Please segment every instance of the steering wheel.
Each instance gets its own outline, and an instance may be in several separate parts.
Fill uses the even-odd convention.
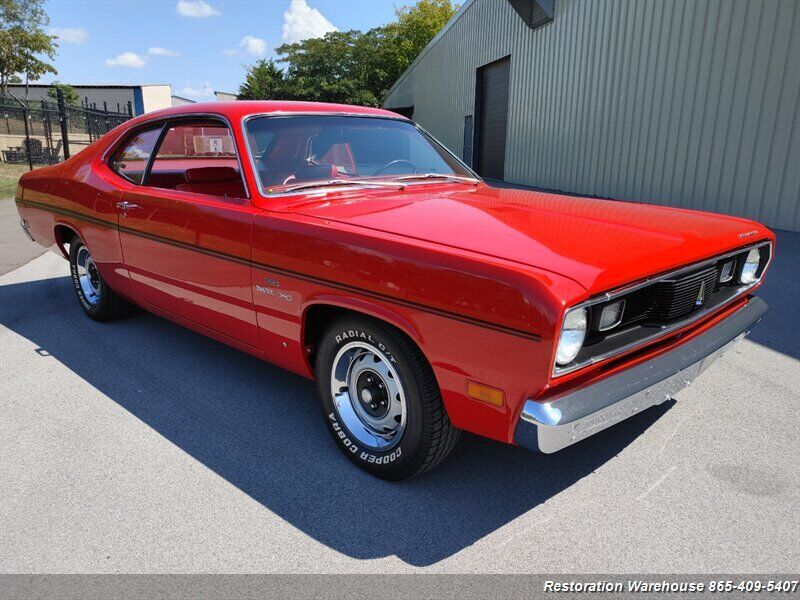
[[[397,159],[389,162],[384,165],[378,169],[374,172],[373,176],[379,175],[392,166],[399,164],[406,164],[410,166],[414,174],[417,170],[415,165],[411,161],[404,159]]]

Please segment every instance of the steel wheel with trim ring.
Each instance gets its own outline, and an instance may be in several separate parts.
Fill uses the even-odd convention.
[[[79,302],[85,313],[93,319],[99,321],[111,321],[127,315],[130,311],[131,305],[121,298],[106,284],[101,275],[98,266],[89,249],[79,237],[75,235],[70,244],[69,258],[72,282]]]
[[[335,321],[323,335],[316,353],[316,377],[325,422],[336,443],[348,458],[362,468],[379,477],[391,480],[405,479],[428,470],[443,460],[457,442],[459,431],[450,423],[432,369],[416,345],[398,329],[374,320],[360,317],[347,317]]]

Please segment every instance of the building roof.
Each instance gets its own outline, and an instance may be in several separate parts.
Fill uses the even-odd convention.
[[[144,87],[167,87],[171,84],[143,83],[145,84],[83,84],[60,82],[58,82],[76,88],[87,88],[110,89],[132,89]],[[34,88],[47,88],[52,87],[53,83],[29,83],[27,87]],[[18,87],[23,88],[27,85],[24,83],[8,83],[9,87]]]

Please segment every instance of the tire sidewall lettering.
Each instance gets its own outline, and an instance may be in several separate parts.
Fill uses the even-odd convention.
[[[383,342],[376,340],[372,334],[356,329],[349,329],[341,331],[335,335],[335,341],[338,346],[351,340],[358,340],[365,341],[373,345],[388,357],[394,365],[398,362],[396,360]]]
[[[341,442],[345,449],[364,462],[378,465],[389,464],[397,460],[402,454],[402,443],[394,448],[388,454],[374,454],[365,450],[360,450],[359,446],[349,438],[344,427],[338,421],[335,412],[329,412],[328,417],[332,429],[335,435]]]
[[[401,457],[403,440],[388,453],[374,453],[368,450],[361,450],[347,435],[346,430],[336,419],[335,411],[329,415],[333,427],[342,443],[353,455],[365,463],[377,465],[388,465]],[[334,337],[337,347],[355,340],[366,342],[382,352],[393,364],[397,364],[395,357],[383,342],[372,334],[368,332],[353,328],[341,329]]]
[[[420,452],[425,450],[424,442],[423,415],[418,414],[419,394],[415,374],[402,345],[393,336],[391,331],[387,331],[378,324],[373,325],[367,317],[347,317],[338,322],[326,332],[319,347],[321,360],[317,362],[315,371],[323,416],[328,430],[337,446],[348,459],[364,470],[384,479],[395,480],[398,474],[415,469],[420,459]],[[385,361],[392,366],[405,391],[407,418],[405,430],[395,444],[385,449],[375,448],[356,438],[338,412],[336,402],[330,384],[334,358],[341,349],[354,342],[369,347],[382,354]]]
[[[70,261],[70,271],[72,282],[77,294],[77,296],[83,308],[87,311],[92,311],[94,308],[86,299],[81,287],[76,265],[72,259]]]

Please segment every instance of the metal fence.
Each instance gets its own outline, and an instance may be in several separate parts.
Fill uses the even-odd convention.
[[[58,102],[50,102],[41,100],[25,101],[12,96],[0,98],[0,162],[11,164],[26,164],[30,169],[59,162],[78,152],[115,127],[132,118],[132,113],[122,113],[67,105],[62,94],[58,89]]]

